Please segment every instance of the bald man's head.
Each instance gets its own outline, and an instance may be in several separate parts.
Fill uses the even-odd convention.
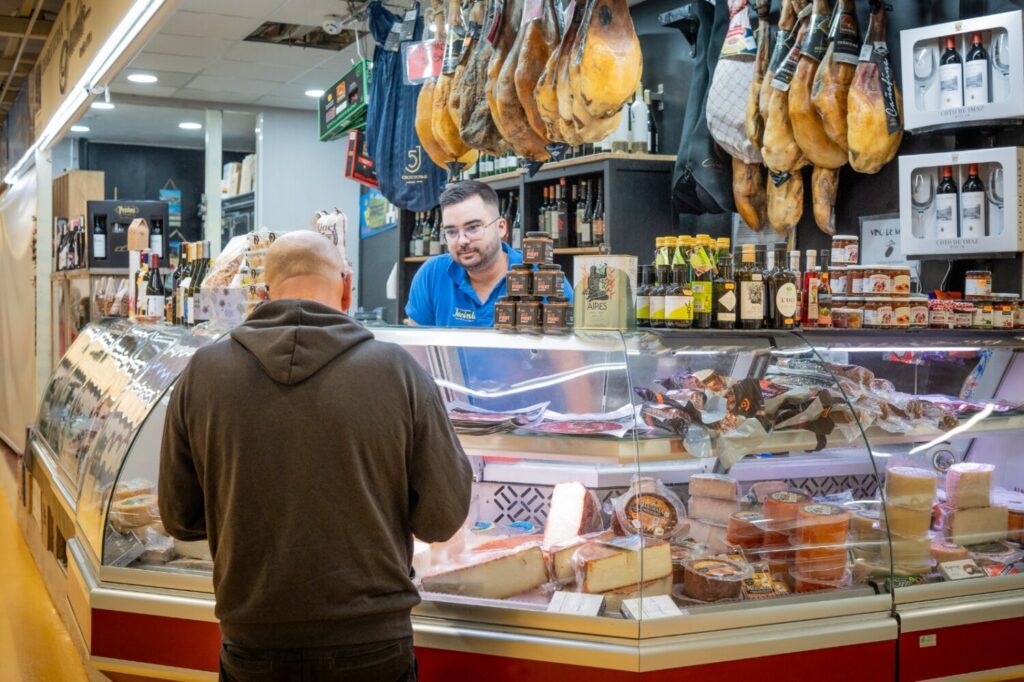
[[[276,239],[267,252],[265,264],[265,274],[270,296],[273,300],[290,299],[313,300],[341,310],[344,283],[345,264],[336,247],[322,235],[311,231],[296,231],[286,233]]]

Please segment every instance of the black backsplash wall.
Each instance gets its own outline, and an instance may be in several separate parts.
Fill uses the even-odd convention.
[[[105,172],[105,198],[113,199],[116,187],[118,200],[159,200],[159,192],[171,178],[182,193],[182,226],[180,230],[187,242],[201,239],[202,226],[196,214],[205,187],[205,152],[201,149],[170,148],[82,142],[80,152],[82,170],[100,170]],[[246,154],[224,150],[223,163],[242,161]]]
[[[684,5],[687,0],[649,0],[632,8],[631,12],[644,52],[644,84],[654,92],[660,82],[665,86],[664,111],[657,113],[661,135],[661,153],[676,154],[678,146],[694,62],[688,44],[679,30],[662,27],[658,21],[660,14]],[[887,22],[888,40],[892,64],[898,79],[900,75],[900,30],[1024,8],[1024,0],[951,0],[921,1],[889,0],[893,8]],[[877,175],[856,174],[847,165],[841,173],[839,194],[836,207],[837,227],[841,233],[858,234],[860,216],[898,212],[899,197],[897,180],[898,164],[895,159]],[[904,155],[989,147],[1024,146],[1023,126],[987,134],[938,135],[905,135],[899,153]],[[995,291],[1021,292],[1021,258],[1018,254],[1006,259],[994,259],[985,263],[974,261],[953,261],[949,278],[949,288],[956,290],[962,285],[964,270],[980,267],[993,270]],[[797,245],[801,250],[827,248],[832,240],[815,226],[811,207],[810,172],[808,167],[805,185],[806,208],[797,233]],[[704,216],[682,215],[678,226],[664,229],[664,234],[719,228],[729,223],[731,216]],[[939,286],[950,264],[945,261],[926,261],[922,270],[924,289],[929,290]],[[869,8],[867,0],[857,0],[862,35],[867,29]],[[779,1],[775,0],[774,7],[777,16]]]

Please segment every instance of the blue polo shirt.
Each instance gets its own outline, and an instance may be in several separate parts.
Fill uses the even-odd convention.
[[[474,289],[465,268],[460,265],[448,253],[430,259],[421,266],[413,279],[405,312],[419,326],[456,327],[493,327],[494,306],[498,299],[506,295],[506,278],[502,279],[492,291],[486,301],[481,301]],[[523,262],[522,253],[509,247],[506,243],[502,242],[502,249],[507,254],[510,267]],[[566,296],[572,301],[572,289],[567,280],[565,286]]]

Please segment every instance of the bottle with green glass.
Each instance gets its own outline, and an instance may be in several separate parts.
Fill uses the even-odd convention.
[[[714,264],[709,253],[710,247],[710,236],[700,235],[695,241],[690,252],[690,287],[693,292],[693,324],[694,328],[707,329],[712,327],[713,314]]]

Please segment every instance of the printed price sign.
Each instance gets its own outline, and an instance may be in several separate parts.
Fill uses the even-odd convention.
[[[445,42],[436,39],[403,44],[403,59],[405,70],[405,82],[412,85],[419,84],[430,78],[436,78],[441,75],[445,50]]]

